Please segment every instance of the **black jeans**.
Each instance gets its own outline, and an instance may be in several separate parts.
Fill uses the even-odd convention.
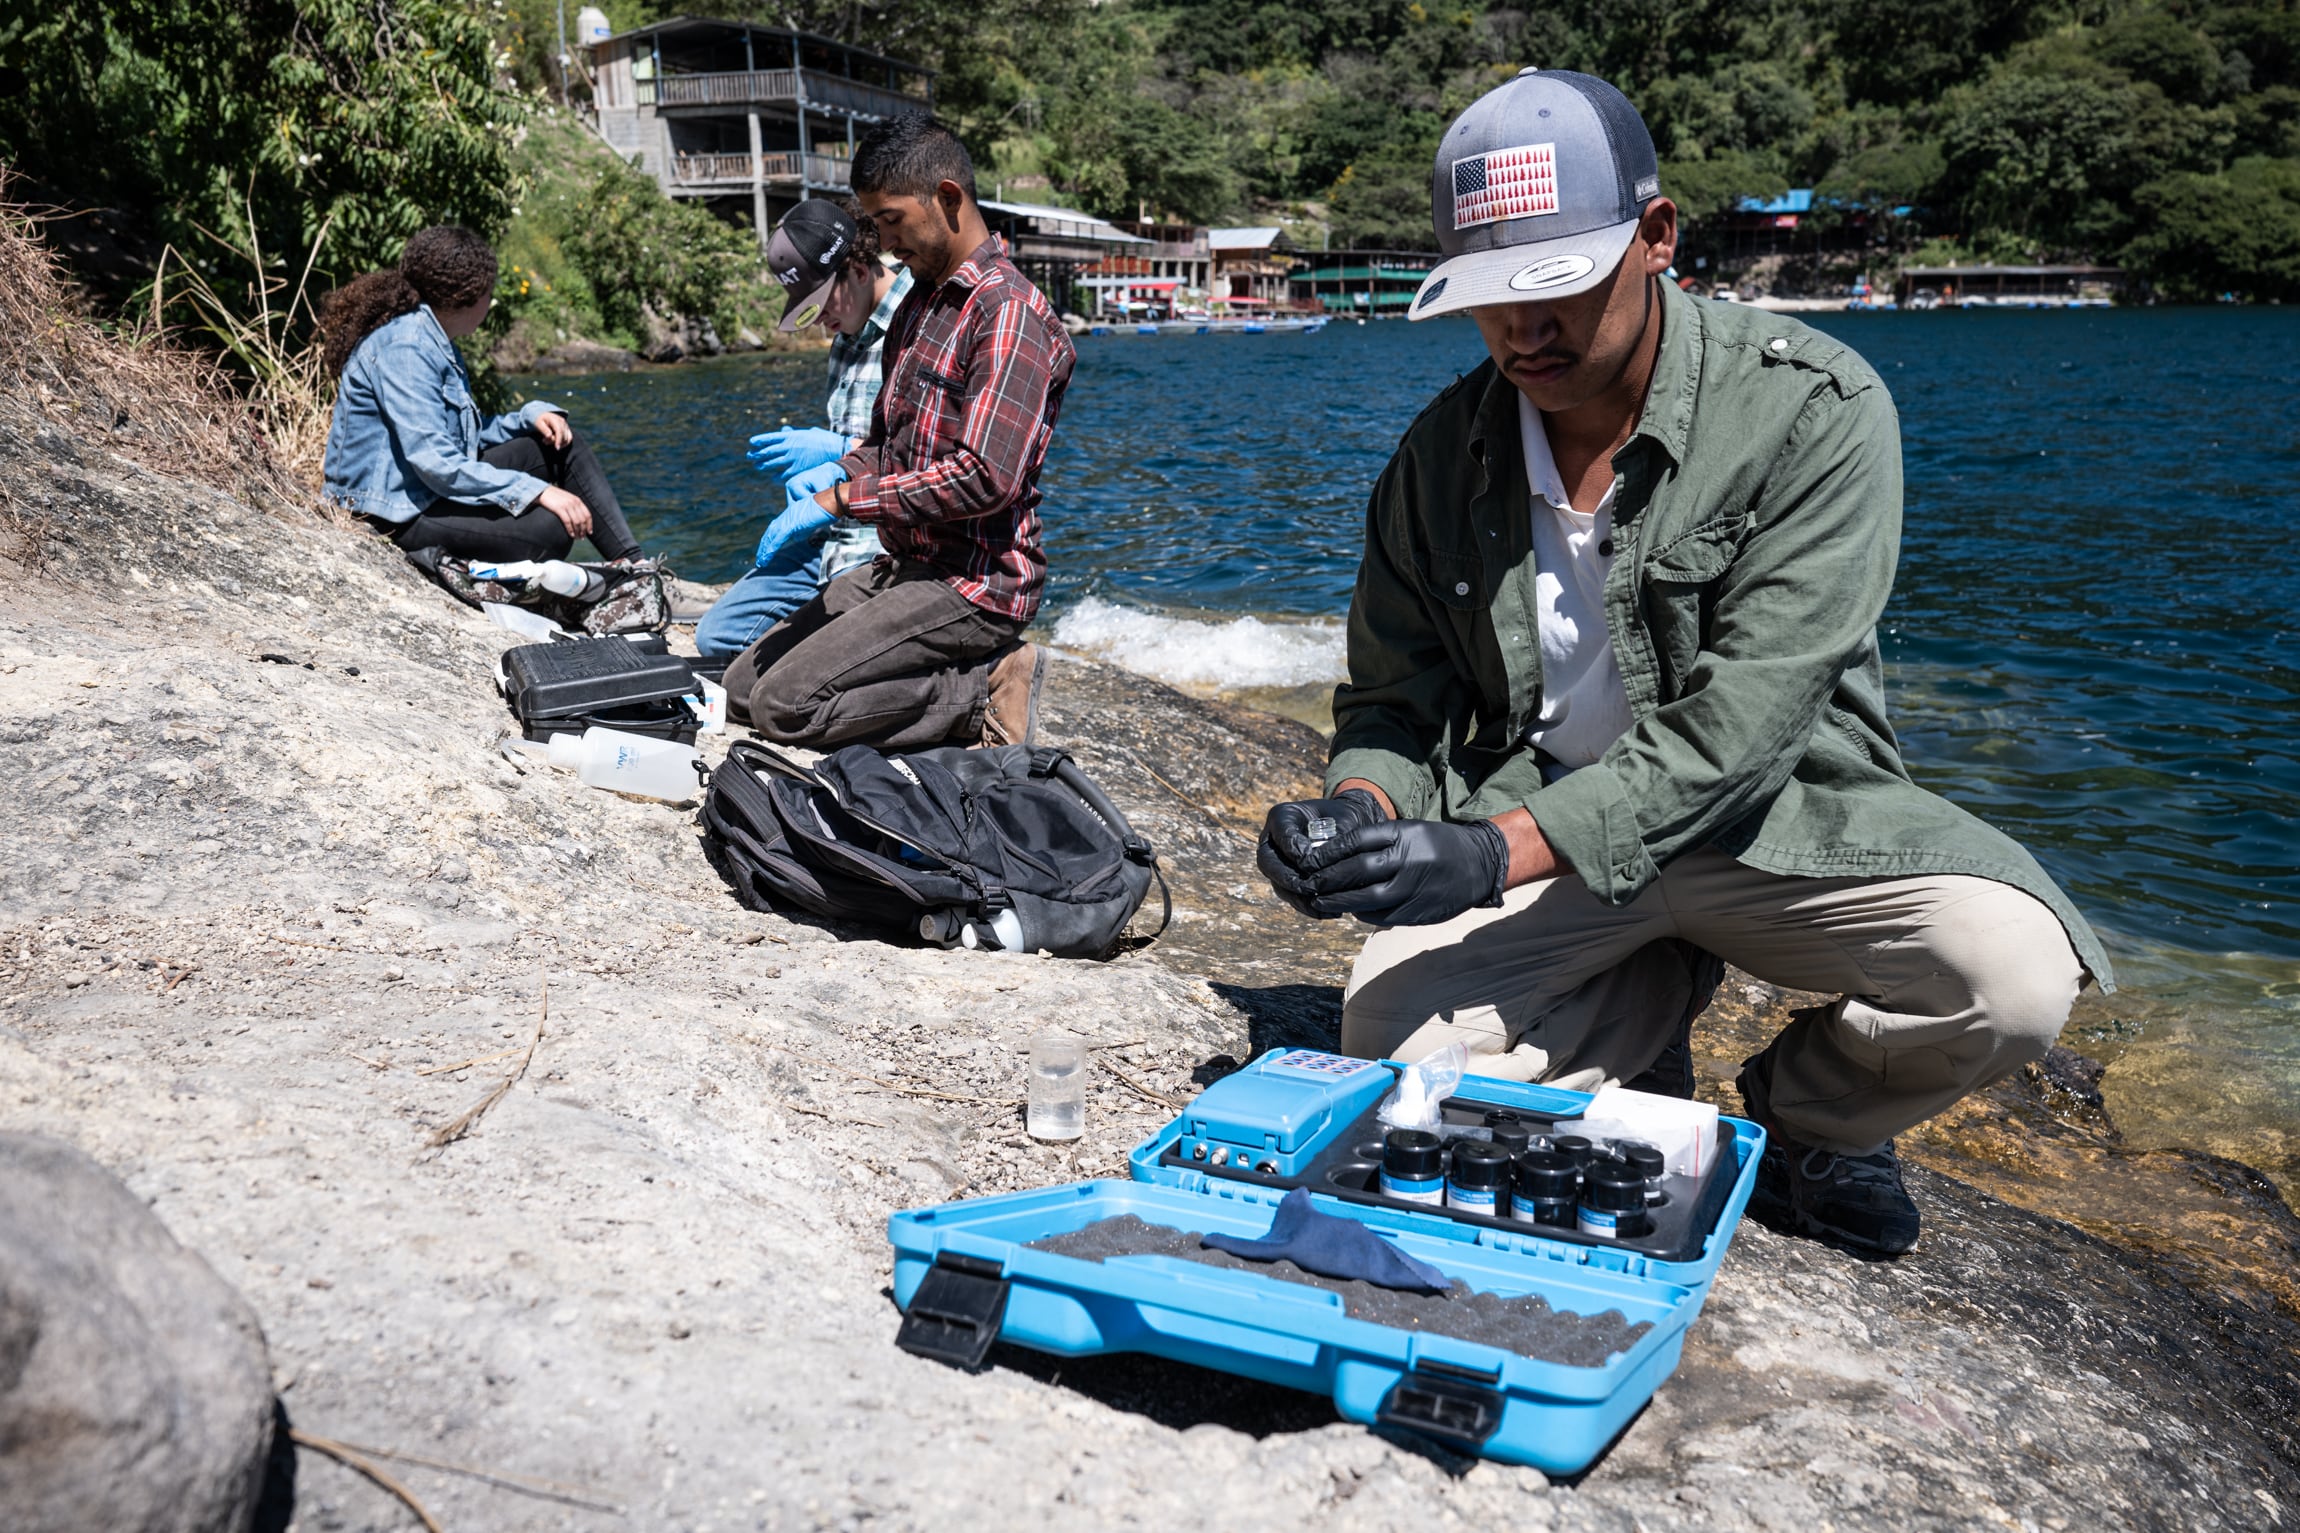
[[[723,677],[730,717],[781,743],[825,751],[856,742],[896,750],[927,748],[955,739],[970,743],[979,737],[991,663],[1020,637],[1025,624],[975,607],[927,567],[881,558],[837,578],[728,665]]]
[[[437,547],[453,557],[504,561],[564,559],[574,540],[557,517],[538,503],[514,514],[488,504],[435,501],[414,519],[388,529],[394,542],[406,552]],[[569,446],[556,450],[530,430],[482,451],[479,457],[490,465],[532,475],[581,498],[592,513],[591,540],[604,558],[615,559],[638,554],[641,546],[631,532],[612,487],[582,433],[572,431]]]

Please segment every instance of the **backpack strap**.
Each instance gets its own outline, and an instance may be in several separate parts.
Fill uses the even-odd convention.
[[[1047,751],[1053,758],[1041,772],[1038,761],[1033,761],[1033,775],[1049,776],[1069,787],[1119,838],[1127,860],[1156,869],[1155,851],[1149,842],[1135,833],[1123,814],[1099,787],[1063,752]]]
[[[1171,894],[1161,868],[1153,855],[1148,865],[1160,891],[1162,903],[1162,913],[1159,927],[1145,939],[1145,943],[1153,943],[1159,939],[1170,924],[1173,912]]]
[[[1155,942],[1170,925],[1173,912],[1171,893],[1151,843],[1134,832],[1129,822],[1104,791],[1073,762],[1066,752],[1048,748],[1033,754],[1032,775],[1052,777],[1071,789],[1118,835],[1126,859],[1148,869],[1159,887],[1162,904],[1161,924],[1145,941]]]

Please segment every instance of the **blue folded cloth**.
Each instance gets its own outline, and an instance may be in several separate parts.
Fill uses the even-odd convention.
[[[1316,1211],[1307,1188],[1295,1188],[1278,1205],[1268,1234],[1260,1240],[1217,1234],[1203,1234],[1201,1245],[1254,1261],[1290,1260],[1306,1271],[1333,1278],[1362,1280],[1385,1288],[1432,1293],[1447,1292],[1452,1284],[1442,1271],[1407,1254],[1362,1223]]]

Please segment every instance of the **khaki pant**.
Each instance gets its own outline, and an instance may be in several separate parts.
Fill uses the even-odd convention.
[[[1609,907],[1571,874],[1509,890],[1500,909],[1476,910],[1441,925],[1385,928],[1365,942],[1345,996],[1341,1048],[1354,1056],[1416,1059],[1457,1040],[1469,1048],[1475,1073],[1577,1086],[1635,1077],[1665,1049],[1691,995],[1683,956],[1657,939],[1684,938],[1771,984],[1844,996],[1829,1009],[1801,1014],[1771,1045],[1770,1105],[1781,1127],[1808,1144],[1859,1155],[2044,1054],[2064,1023],[2084,973],[2060,924],[2044,904],[2007,885],[1960,875],[1884,879],[1783,877],[1749,868],[1720,851],[1704,850],[1678,858],[1632,903]]]

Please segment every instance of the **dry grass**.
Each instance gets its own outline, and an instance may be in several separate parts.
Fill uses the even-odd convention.
[[[166,338],[174,321],[183,321],[179,332],[228,359],[249,382],[248,405],[279,461],[300,481],[317,484],[329,424],[333,390],[318,340],[318,313],[309,283],[333,219],[325,220],[303,258],[294,284],[268,267],[251,208],[246,212],[244,233],[228,237],[202,229],[226,268],[246,270],[245,303],[237,308],[224,300],[193,261],[171,247],[164,250],[148,291],[144,335]]]
[[[124,453],[152,471],[198,480],[264,506],[316,507],[319,446],[324,440],[324,413],[312,427],[313,397],[307,392],[283,405],[259,389],[245,394],[210,353],[182,343],[176,334],[147,323],[125,330],[100,324],[58,257],[39,236],[44,212],[10,201],[8,176],[0,166],[0,407],[7,407],[9,431],[55,428],[88,447]],[[0,529],[20,551],[34,545],[23,507],[12,499],[0,474]]]

